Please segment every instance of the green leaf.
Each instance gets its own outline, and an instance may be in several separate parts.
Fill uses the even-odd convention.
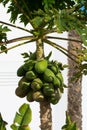
[[[14,23],[19,17],[19,20],[25,24],[26,26],[29,22],[30,23],[31,20],[37,16],[35,15],[34,11],[38,11],[39,9],[47,13],[49,9],[52,10],[54,8],[58,9],[57,10],[61,9],[59,10],[66,8],[71,8],[75,3],[74,1],[70,0],[65,1],[49,0],[37,0],[37,1],[35,0],[31,1],[33,0],[29,0],[23,1],[25,0],[20,1],[16,0],[16,1],[11,0],[9,4],[9,0],[1,0],[2,3],[5,7],[7,3],[8,4],[7,13],[10,13],[11,14],[10,21]],[[49,25],[49,22],[48,23]]]
[[[12,31],[6,26],[0,25],[0,42],[6,42],[7,40],[7,34],[5,34],[9,31]]]
[[[6,50],[5,53],[7,53],[7,49],[6,51],[7,47],[5,45],[1,45],[1,49],[0,47],[1,51]]]
[[[6,26],[0,25],[0,32],[4,33],[10,31],[12,31]]]
[[[22,120],[22,115],[21,115],[18,113],[17,112],[14,120],[14,124],[15,123],[21,124]]]
[[[44,19],[42,17],[38,16],[36,16],[33,20],[32,18],[32,23],[34,27],[34,28],[38,28],[42,26],[43,24]]]
[[[3,28],[3,32],[5,32],[12,31],[6,26],[4,26]]]
[[[5,124],[6,126],[7,123],[5,121],[4,122],[0,113],[0,130],[6,130]]]
[[[2,33],[1,31],[0,36],[0,42],[6,42],[7,38],[6,33]]]
[[[20,107],[19,111],[22,116],[23,116],[22,121],[22,125],[26,125],[31,122],[32,118],[32,113],[29,105],[28,104],[24,104]]]
[[[86,27],[82,29],[78,28],[76,29],[82,40],[84,45],[87,46],[87,27]]]
[[[19,126],[17,126],[14,124],[11,125],[12,130],[18,130],[19,128]]]
[[[13,124],[11,126],[12,129],[15,130],[19,130],[21,126],[26,126],[31,122],[32,118],[32,112],[29,105],[25,103],[19,108],[19,113],[17,112],[15,116]]]
[[[63,127],[62,125],[62,130],[78,130],[77,125],[76,127],[76,123],[71,121],[70,117],[66,111],[66,123]]]
[[[49,8],[53,8],[51,7],[55,4],[55,0],[43,0],[42,4],[44,5],[44,9],[47,11]]]

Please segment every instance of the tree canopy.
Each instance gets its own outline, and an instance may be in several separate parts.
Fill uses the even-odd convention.
[[[26,3],[24,0],[20,1],[16,0],[0,0],[0,3],[4,5],[6,7],[7,5],[7,13],[10,13],[10,24],[6,23],[2,21],[0,21],[1,24],[6,24],[6,26],[1,25],[0,26],[0,34],[1,50],[5,50],[6,48],[5,44],[4,47],[2,43],[7,41],[7,37],[6,32],[11,31],[8,29],[7,25],[8,26],[11,26],[19,28],[28,32],[32,34],[34,37],[33,41],[34,41],[39,38],[41,38],[43,39],[46,34],[49,34],[55,32],[62,33],[66,31],[69,32],[70,30],[74,30],[80,35],[81,39],[81,41],[80,41],[77,39],[76,38],[77,42],[81,42],[83,46],[83,50],[79,50],[80,54],[80,56],[78,56],[80,62],[87,61],[87,48],[86,50],[87,42],[87,4],[86,0],[81,0],[83,1],[77,0],[60,0],[62,1],[54,0],[36,0],[38,1],[32,0],[26,0]],[[21,22],[24,23],[25,28],[27,26],[25,25],[31,24],[32,28],[33,29],[26,29],[18,27],[14,25],[15,23],[19,18],[20,23]],[[84,74],[86,74],[87,73],[86,71],[87,65],[85,64],[81,65],[80,68],[82,73],[84,70]],[[45,37],[44,41],[53,46],[54,43],[47,41],[47,37]],[[60,46],[56,47],[54,47],[58,49],[59,47]],[[13,25],[11,25],[12,22]],[[32,38],[31,36],[30,40]],[[62,49],[64,49],[63,47]]]
[[[61,33],[65,31],[69,31],[74,29],[79,33],[84,44],[87,45],[86,34],[87,36],[87,29],[86,25],[87,21],[87,14],[86,10],[87,8],[87,4],[86,0],[81,0],[83,1],[77,0],[60,0],[62,1],[54,0],[34,0],[26,0],[26,3],[24,0],[20,1],[16,0],[1,0],[1,4],[2,2],[4,6],[8,5],[7,13],[11,13],[10,21],[14,24],[17,19],[20,19],[20,22],[23,22],[25,26],[26,25],[30,23],[34,29],[38,30],[40,33],[44,33],[43,32],[42,30],[45,29],[46,32],[49,28],[49,32],[56,32]],[[40,31],[40,27],[42,29],[41,31],[41,32]]]

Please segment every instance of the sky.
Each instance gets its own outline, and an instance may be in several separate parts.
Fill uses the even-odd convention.
[[[9,51],[8,54],[0,54],[0,104],[1,102],[0,109],[1,114],[2,112],[3,119],[7,121],[9,124],[9,126],[7,126],[8,130],[10,130],[10,126],[12,123],[16,112],[20,106],[21,105],[25,102],[28,103],[25,98],[23,99],[21,99],[15,95],[15,90],[18,84],[19,78],[16,74],[17,70],[18,67],[23,63],[23,59],[20,53],[32,51],[33,52],[35,51],[36,47],[35,43],[29,43],[31,44],[24,45],[15,49]],[[67,89],[65,89],[64,94],[63,94],[61,99],[57,105],[52,105],[53,126],[53,130],[61,130],[61,126],[64,125],[65,119],[65,112],[67,109]],[[31,130],[40,130],[40,128],[38,126],[40,125],[39,114],[39,104],[35,102],[29,104],[32,109],[33,119],[31,123],[30,122]],[[87,90],[86,86],[87,82],[86,77],[84,77],[83,80],[83,90],[82,88],[83,96],[83,103],[82,101],[83,109],[83,130],[86,130],[87,128],[87,115],[85,114],[87,109],[87,100],[86,90]],[[51,58],[59,61],[63,60],[62,61],[64,64],[67,63],[67,57],[59,52],[55,49],[54,48],[49,46],[50,45],[45,45],[44,47],[46,56],[51,50],[52,52],[52,56]],[[8,39],[9,39],[21,36],[28,35],[28,33],[12,28],[13,31],[8,33]],[[0,11],[2,12],[0,15],[0,20],[5,22],[9,22],[9,15],[6,15],[6,10],[1,4],[0,7]],[[61,44],[64,45],[67,49],[67,41],[56,40],[54,41],[59,43],[57,44]],[[56,36],[65,37],[67,38],[67,34],[66,32],[62,34],[52,34],[52,36]],[[67,69],[63,71],[64,79],[64,80],[67,85]],[[20,25],[18,26],[22,26],[24,25],[20,24],[17,22],[16,24]],[[12,45],[8,45],[9,48]]]

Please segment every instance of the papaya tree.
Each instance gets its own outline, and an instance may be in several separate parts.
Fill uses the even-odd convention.
[[[40,126],[41,130],[52,130],[52,116],[51,103],[55,105],[60,99],[62,93],[63,95],[64,89],[67,86],[64,84],[63,77],[61,71],[63,70],[65,66],[60,62],[54,60],[50,60],[51,55],[51,51],[46,57],[45,54],[44,44],[47,44],[55,48],[59,51],[64,54],[68,57],[79,66],[76,68],[80,70],[75,74],[75,78],[79,78],[82,74],[87,74],[86,67],[87,69],[87,64],[82,62],[87,60],[86,56],[87,51],[86,46],[87,46],[87,42],[86,38],[87,32],[86,22],[87,18],[86,5],[87,4],[86,0],[81,1],[77,0],[64,0],[60,1],[54,0],[36,0],[38,1],[32,0],[26,0],[26,3],[24,0],[20,1],[16,0],[0,0],[0,3],[4,5],[6,7],[7,5],[7,13],[11,14],[9,22],[11,23],[7,23],[4,21],[0,21],[1,25],[0,26],[0,41],[1,49],[0,53],[4,53],[3,52],[7,53],[8,51],[9,50],[22,45],[31,43],[36,42],[36,50],[33,54],[31,51],[28,55],[28,53],[24,53],[22,54],[24,58],[24,64],[19,67],[17,71],[17,76],[21,77],[21,78],[15,91],[16,95],[20,97],[24,97],[26,96],[28,101],[30,102],[35,101],[40,103],[40,116],[41,124]],[[59,39],[73,41],[81,42],[83,47],[82,49],[74,50],[80,52],[81,57],[80,57],[71,52],[68,55],[68,50],[63,47],[60,45],[52,41],[52,39]],[[7,32],[10,31],[9,26],[19,29],[23,30],[29,33],[29,35],[28,36],[20,37],[14,39],[8,40],[7,36]],[[58,33],[69,32],[70,30],[74,30],[80,35],[81,39],[80,41],[76,39],[67,39],[58,37],[50,36],[50,34],[54,33]],[[8,44],[16,42],[20,42],[18,41],[23,41],[23,42],[14,46],[8,48]],[[14,24],[18,20],[23,23],[24,23],[24,28],[18,26]],[[63,129],[67,130],[68,128],[64,125]],[[31,25],[31,28],[28,28],[28,25]],[[84,7],[84,10],[82,10],[82,7]],[[74,128],[72,129],[70,130],[74,130]],[[69,55],[71,54],[72,56]]]

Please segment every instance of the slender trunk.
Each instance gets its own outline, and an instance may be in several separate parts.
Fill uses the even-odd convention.
[[[51,107],[49,102],[45,101],[43,102],[41,102],[40,105],[40,115],[41,123],[41,127],[40,125],[41,130],[52,130],[52,120]]]
[[[82,90],[82,77],[81,77],[77,80],[75,80],[71,82],[70,80],[73,75],[74,74],[79,71],[78,70],[78,69],[75,68],[79,65],[70,59],[68,61],[69,66],[68,77],[68,87],[69,85],[68,92],[68,112],[71,118],[71,120],[76,122],[77,124],[78,129],[81,130],[82,130],[82,105],[81,107],[82,99],[82,92],[81,94]],[[76,50],[76,49],[80,49],[82,48],[81,44],[76,42],[71,42],[70,40],[68,48],[69,52],[70,55],[70,52],[74,53],[76,55],[78,54]],[[70,33],[69,31],[69,38],[73,38],[72,37],[76,39],[76,38],[79,39],[81,38],[76,34],[76,33],[75,31],[71,31]]]
[[[45,100],[46,101],[40,102],[40,117],[41,125],[40,126],[41,130],[52,130],[52,116],[50,103]],[[43,43],[41,39],[40,39],[38,40],[37,41],[36,46],[36,50],[37,54],[36,52],[37,56],[37,60],[43,58],[44,56],[44,50]]]

